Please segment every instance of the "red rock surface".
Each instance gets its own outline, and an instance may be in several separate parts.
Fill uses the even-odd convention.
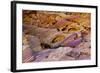
[[[37,62],[54,61],[59,61],[76,60],[82,60],[91,59],[91,35],[91,22],[90,24],[91,18],[91,14],[89,13],[70,12],[61,12],[43,11],[37,11],[27,10],[23,10],[23,46],[22,51],[23,63],[32,62]]]

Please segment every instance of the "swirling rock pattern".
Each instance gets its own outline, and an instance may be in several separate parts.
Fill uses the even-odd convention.
[[[74,60],[82,60],[91,59],[91,24],[91,15],[90,13],[70,12],[61,12],[43,11],[37,11],[27,10],[23,10],[23,38],[22,47],[23,45],[22,52],[22,61],[23,63],[34,62],[38,62],[53,61],[57,61]]]

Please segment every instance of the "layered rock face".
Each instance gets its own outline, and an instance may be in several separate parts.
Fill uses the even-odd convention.
[[[22,52],[22,59],[23,63],[34,62],[38,62],[55,61],[59,61],[76,60],[84,60],[91,59],[91,24],[91,14],[89,13],[70,12],[61,12],[43,11],[37,11],[27,10],[23,10],[23,38],[22,47],[23,45]]]

